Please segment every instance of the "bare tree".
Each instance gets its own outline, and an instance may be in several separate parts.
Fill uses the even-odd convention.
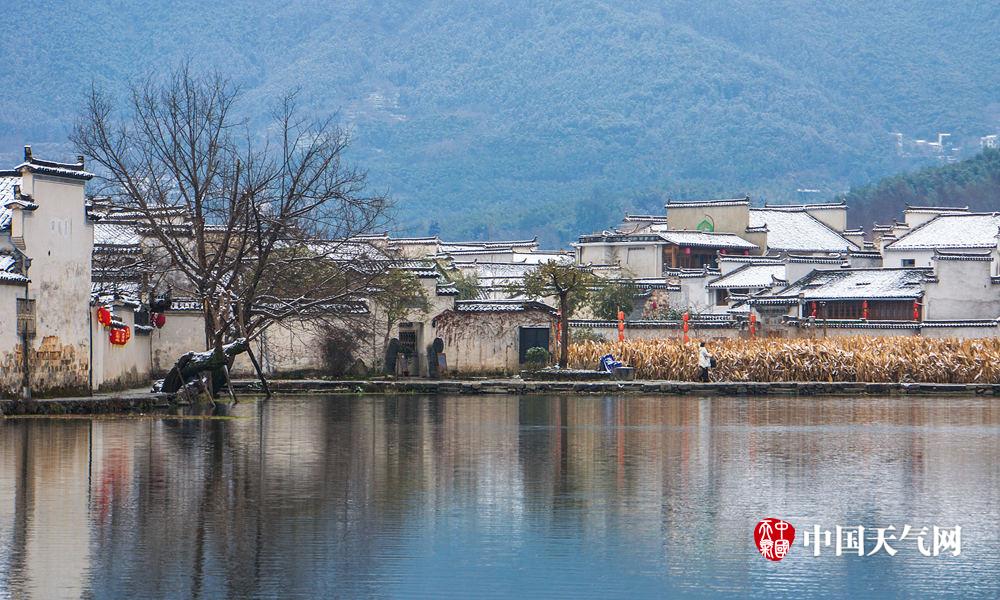
[[[339,313],[354,314],[361,294],[383,271],[387,258],[362,237],[384,224],[389,204],[385,195],[366,192],[366,173],[348,165],[342,160],[350,138],[330,119],[315,121],[301,116],[294,93],[281,98],[261,134],[251,133],[254,122],[236,113],[241,89],[219,74],[200,75],[186,63],[163,78],[152,77],[130,84],[127,98],[121,101],[94,87],[71,137],[81,153],[97,164],[99,180],[116,207],[134,212],[142,233],[156,242],[147,257],[148,267],[178,294],[200,300],[205,320],[206,348],[220,351],[225,340],[242,337],[252,341],[275,323],[288,319],[330,319]],[[251,352],[251,359],[266,387],[261,368]]]

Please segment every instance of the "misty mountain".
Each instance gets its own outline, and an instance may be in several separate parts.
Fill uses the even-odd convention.
[[[397,201],[399,230],[420,235],[439,228],[446,237],[539,235],[548,245],[568,241],[579,233],[612,225],[622,211],[660,211],[664,199],[744,194],[771,201],[794,201],[799,188],[817,189],[821,198],[933,161],[932,157],[899,153],[892,133],[928,138],[947,131],[964,156],[977,152],[979,136],[996,133],[1000,124],[1000,53],[995,52],[1000,5],[969,1],[889,0],[879,3],[845,0],[836,3],[764,2],[531,2],[520,0],[455,3],[432,0],[330,3],[317,0],[130,2],[68,0],[32,3],[13,13],[15,25],[0,42],[7,75],[0,101],[0,160],[17,162],[22,144],[33,143],[41,154],[72,155],[65,138],[90,84],[120,89],[129,78],[168,68],[189,57],[199,67],[227,72],[246,90],[242,111],[259,116],[285,91],[300,88],[302,102],[316,116],[334,113],[353,135],[350,159],[370,171],[372,185],[389,191]]]

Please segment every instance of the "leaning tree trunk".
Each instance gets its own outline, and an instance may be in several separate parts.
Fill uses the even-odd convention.
[[[168,393],[176,393],[188,383],[201,377],[203,373],[209,372],[211,379],[212,397],[217,397],[218,391],[228,380],[226,371],[233,362],[236,356],[248,349],[249,344],[244,337],[225,346],[201,353],[189,352],[181,356],[164,379],[161,391]]]

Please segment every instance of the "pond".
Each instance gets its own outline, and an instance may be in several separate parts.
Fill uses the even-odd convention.
[[[14,418],[0,421],[0,597],[207,597],[419,597],[436,598],[835,597],[926,596],[997,597],[1000,592],[1000,402],[984,398],[810,398],[532,397],[305,396],[242,402],[225,418]],[[796,528],[796,538],[783,561],[766,560],[756,549],[754,535],[758,520],[779,517]],[[851,528],[864,527],[864,557],[848,547],[839,557],[822,532],[839,527],[847,547]],[[879,527],[896,553],[873,550]],[[819,528],[819,546],[802,543]],[[952,545],[955,526],[960,526],[960,549]]]

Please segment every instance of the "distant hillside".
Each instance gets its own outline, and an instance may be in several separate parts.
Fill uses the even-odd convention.
[[[884,178],[876,183],[853,189],[844,196],[850,207],[849,214],[853,225],[870,228],[873,222],[878,221],[884,224],[893,218],[900,219],[902,211],[907,205],[922,206],[966,206],[975,211],[1000,211],[1000,150],[985,150],[973,158],[943,166],[926,168],[915,172]]]
[[[930,0],[807,2],[772,0],[766,2],[706,1],[488,0],[466,4],[437,0],[282,0],[154,1],[65,0],[35,2],[16,12],[16,27],[0,39],[0,51],[7,74],[0,100],[0,161],[16,161],[21,144],[31,142],[42,152],[73,154],[64,142],[83,93],[92,81],[110,86],[190,57],[199,65],[232,74],[248,91],[244,108],[258,114],[280,93],[297,87],[315,114],[337,113],[354,134],[353,159],[370,170],[372,181],[398,199],[400,229],[419,235],[438,228],[448,237],[538,235],[547,246],[567,242],[580,232],[609,226],[622,210],[656,211],[665,199],[749,193],[770,201],[794,201],[796,188],[818,189],[828,198],[855,185],[928,163],[897,156],[891,132],[929,138],[944,130],[968,148],[1000,125],[1000,53],[996,52],[1000,5],[970,0],[942,3]]]

